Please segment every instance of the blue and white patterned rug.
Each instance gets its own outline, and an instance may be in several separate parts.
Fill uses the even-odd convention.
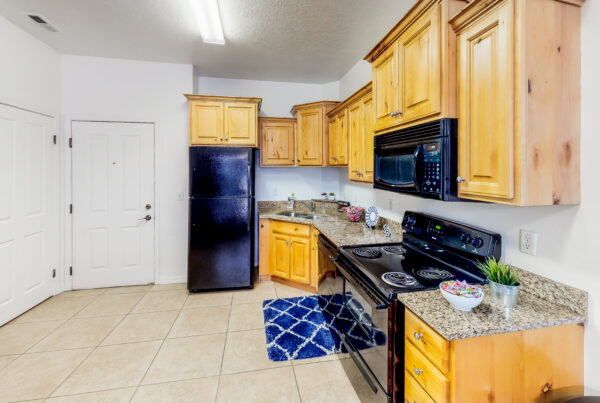
[[[263,307],[268,357],[274,361],[283,361],[293,359],[306,359],[344,352],[339,335],[341,331],[334,320],[336,314],[340,321],[350,324],[348,334],[354,346],[359,349],[363,349],[376,345],[381,345],[386,342],[384,333],[375,328],[372,337],[367,337],[358,329],[354,329],[354,321],[349,311],[342,306],[342,294],[322,295],[267,300],[263,301]]]

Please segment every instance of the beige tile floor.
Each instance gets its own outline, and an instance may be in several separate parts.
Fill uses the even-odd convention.
[[[262,300],[307,295],[303,291],[271,282],[261,282],[252,290],[229,291],[189,295],[184,284],[155,285],[71,291],[53,297],[0,328],[0,402],[27,401],[70,402],[195,402],[356,402],[365,401],[367,386],[349,358],[343,355],[332,355],[315,359],[274,362],[267,358],[262,308]]]

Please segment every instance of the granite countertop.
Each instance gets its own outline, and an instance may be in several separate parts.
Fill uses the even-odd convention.
[[[348,245],[371,244],[397,242],[401,240],[401,233],[399,229],[396,229],[395,234],[391,239],[385,236],[381,223],[374,229],[367,228],[364,220],[357,222],[351,222],[343,215],[329,208],[327,214],[315,219],[307,219],[296,217],[290,217],[277,214],[282,211],[287,211],[282,205],[273,204],[273,206],[259,207],[259,217],[276,220],[303,224],[312,225],[317,229],[338,247]],[[317,207],[317,213],[321,209]],[[298,212],[303,210],[297,209]]]
[[[566,285],[519,268],[521,287],[517,308],[506,310],[492,304],[489,285],[482,286],[485,295],[481,304],[468,313],[456,310],[444,299],[439,290],[411,292],[398,294],[398,300],[447,340],[453,340],[539,328],[586,322],[587,317],[588,297],[587,292]],[[374,230],[368,229],[363,221],[356,223],[350,222],[332,206],[328,208],[328,214],[315,220],[283,216],[276,213],[286,210],[282,202],[260,202],[259,207],[260,218],[264,218],[313,225],[337,246],[384,243],[401,241],[402,230],[399,223],[382,218]],[[394,235],[391,239],[385,236],[382,227],[383,222],[390,224],[394,230]]]

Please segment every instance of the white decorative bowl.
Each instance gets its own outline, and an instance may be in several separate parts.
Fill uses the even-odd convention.
[[[475,307],[479,305],[482,301],[484,296],[482,289],[480,297],[467,297],[463,296],[455,295],[446,291],[442,288],[442,284],[440,283],[439,289],[444,298],[456,309],[462,311],[471,311]]]

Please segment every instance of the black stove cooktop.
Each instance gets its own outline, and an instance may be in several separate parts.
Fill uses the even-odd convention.
[[[398,293],[434,289],[443,281],[455,279],[475,284],[484,284],[487,280],[476,267],[476,262],[489,257],[499,258],[500,244],[500,236],[475,227],[471,227],[419,213],[406,212],[403,222],[405,232],[403,242],[398,243],[346,246],[339,248],[340,263],[356,278],[369,286],[383,296],[391,298]]]

